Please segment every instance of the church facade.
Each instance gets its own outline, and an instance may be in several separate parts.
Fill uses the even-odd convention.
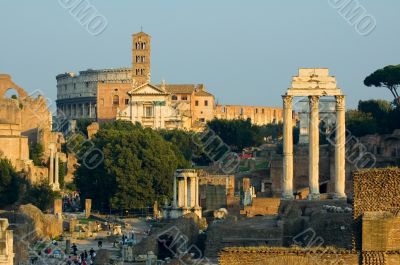
[[[282,122],[282,108],[228,105],[216,105],[214,96],[207,91],[204,84],[168,84],[163,81],[159,84],[152,83],[150,78],[151,74],[151,36],[143,32],[140,32],[132,35],[132,68],[124,68],[81,71],[78,76],[72,73],[57,75],[57,102],[58,117],[62,118],[73,119],[87,118],[103,122],[114,120],[123,120],[140,123],[145,127],[168,129],[200,130],[209,121],[215,118],[226,119],[251,119],[254,124],[261,125]]]

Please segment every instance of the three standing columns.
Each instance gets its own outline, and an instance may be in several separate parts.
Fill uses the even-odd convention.
[[[292,96],[284,95],[283,98],[283,173],[282,182],[282,199],[290,200],[294,198],[293,193],[293,149],[292,100]],[[319,185],[319,96],[309,96],[310,117],[309,118],[309,189],[310,191],[308,199],[312,200],[320,198]],[[336,125],[335,158],[335,191],[334,198],[338,199],[342,199],[346,198],[345,189],[345,143],[346,139],[345,134],[345,97],[342,95],[336,95]]]

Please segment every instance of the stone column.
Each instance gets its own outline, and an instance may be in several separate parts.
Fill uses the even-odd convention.
[[[54,182],[54,174],[53,176],[54,170],[54,148],[53,144],[50,144],[50,150],[49,167],[49,184],[52,186]]]
[[[199,178],[200,177],[196,176],[195,181],[195,207],[199,207]]]
[[[293,195],[293,137],[292,114],[292,96],[286,95],[282,96],[283,100],[283,171],[282,188],[283,190],[282,195],[282,199],[287,199],[289,200],[294,198]]]
[[[184,180],[185,179],[181,178],[176,179],[178,180],[178,207],[183,207],[184,205],[184,194],[185,194],[184,190],[185,190]]]
[[[58,216],[57,217],[62,215],[62,206],[63,204],[62,199],[55,199],[54,202],[54,215]]]
[[[54,169],[55,167],[54,172],[54,185],[53,185],[56,190],[58,190],[60,188],[59,183],[59,154],[56,150],[55,154],[55,158],[54,165],[55,163]]]
[[[189,207],[191,207],[191,208],[196,206],[196,178],[194,177],[190,177],[190,203]]]
[[[92,105],[90,101],[89,104],[89,118],[92,118]]]
[[[92,200],[90,199],[85,199],[85,214],[86,218],[89,218],[91,214]]]
[[[187,178],[188,177],[184,176],[184,203],[183,207],[187,207],[188,205],[188,187],[187,183],[188,184]]]
[[[315,199],[319,199],[319,138],[319,96],[309,96],[309,111],[310,115],[309,120],[309,186],[310,192],[308,197],[310,200]]]
[[[335,150],[335,191],[334,198],[339,199],[346,199],[345,188],[345,144],[346,140],[345,123],[345,96],[341,95],[336,96],[336,128],[335,135],[336,139]]]
[[[175,208],[177,207],[177,176],[175,173],[173,181],[173,202],[172,207]]]

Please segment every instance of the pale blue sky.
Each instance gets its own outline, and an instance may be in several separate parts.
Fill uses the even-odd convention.
[[[383,89],[363,87],[363,78],[376,69],[386,65],[400,63],[400,26],[399,20],[400,0],[374,1],[359,1],[376,20],[376,28],[369,36],[362,36],[338,14],[337,10],[331,7],[327,0],[290,1],[286,0],[265,1],[211,0],[194,1],[188,0],[157,0],[125,1],[95,0],[90,1],[108,21],[108,28],[98,36],[91,36],[57,0],[0,0],[0,72],[11,74],[16,82],[29,91],[41,88],[50,99],[56,99],[56,74],[82,70],[127,66],[131,66],[131,34],[140,30],[141,24],[152,37],[152,82],[159,82],[163,78],[168,83],[204,83],[209,91],[213,93],[220,103],[231,104],[281,106],[281,96],[290,84],[291,76],[296,75],[298,67],[328,67],[332,75],[336,76],[339,85],[348,96],[348,107],[355,107],[360,99],[380,98],[391,99],[389,92]]]

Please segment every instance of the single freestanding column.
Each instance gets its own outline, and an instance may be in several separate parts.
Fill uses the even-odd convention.
[[[310,96],[309,99],[310,114],[309,123],[309,183],[309,187],[310,191],[309,195],[309,199],[319,199],[319,194],[320,196],[319,189],[319,111],[318,107],[319,103],[319,96]]]
[[[173,208],[176,208],[177,206],[177,176],[175,173],[173,181],[173,205],[172,203]]]
[[[195,181],[195,207],[199,207],[199,178],[200,177],[196,176]]]
[[[49,167],[49,184],[52,186],[54,182],[54,174],[53,176],[54,170],[54,148],[52,144],[50,146],[50,150]]]
[[[60,188],[59,183],[59,154],[57,151],[55,154],[55,158],[54,165],[55,163],[54,169],[55,167],[54,174],[54,184],[53,186],[55,190],[56,188],[56,190]]]
[[[345,143],[346,139],[345,132],[345,98],[342,94],[336,97],[336,134],[335,157],[335,193],[334,197],[338,199],[346,199],[345,188]]]
[[[283,190],[282,195],[282,199],[293,199],[293,137],[292,114],[292,96],[286,95],[282,96],[283,100],[283,123],[284,121],[283,128],[283,175],[282,184]]]

